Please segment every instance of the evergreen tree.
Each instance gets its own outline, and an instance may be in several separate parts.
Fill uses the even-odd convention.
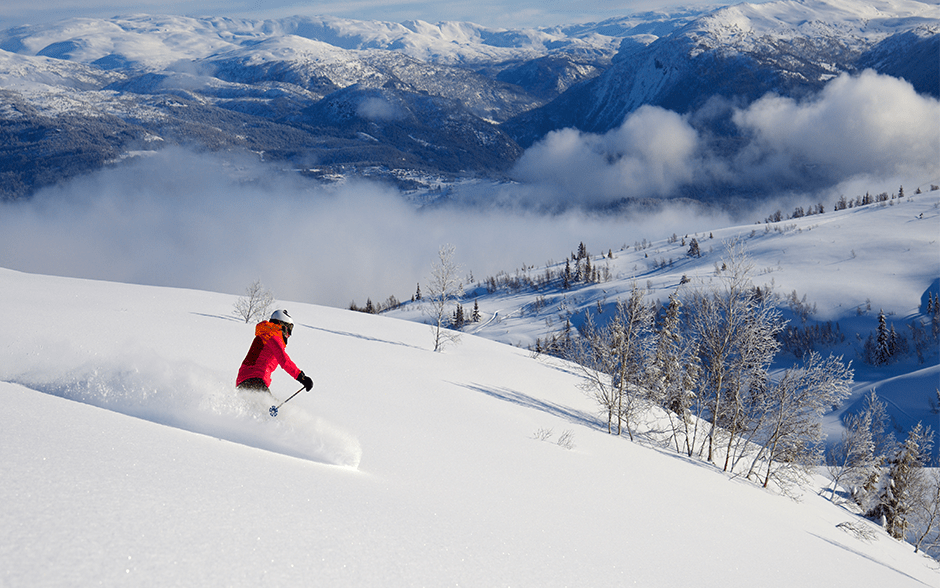
[[[886,365],[890,363],[897,357],[907,352],[908,347],[907,340],[896,332],[893,325],[888,326],[883,310],[879,312],[877,330],[874,337],[870,335],[864,346],[866,361],[872,365]]]
[[[646,384],[654,400],[678,414],[682,413],[681,400],[674,398],[675,385],[679,380],[679,374],[682,366],[677,364],[682,360],[679,353],[679,345],[681,341],[681,333],[679,329],[681,302],[678,296],[678,292],[672,292],[670,296],[662,319],[657,326],[655,347],[653,357],[647,373],[648,378]]]
[[[878,486],[882,469],[888,461],[889,457],[896,451],[896,441],[893,434],[888,427],[889,418],[884,403],[880,402],[874,389],[871,389],[867,395],[865,408],[863,414],[872,446],[872,459],[870,463],[858,472],[858,479],[852,490],[852,496],[856,503],[866,512],[873,508],[877,497]]]
[[[588,257],[588,253],[586,249],[586,247],[582,241],[579,245],[577,256],[577,259],[580,260]]]
[[[694,238],[692,238],[689,248],[688,252],[688,256],[693,257],[700,257],[701,255],[700,249],[698,241]]]
[[[877,341],[876,356],[877,365],[883,365],[888,363],[892,355],[890,333],[886,321],[886,317],[882,309],[878,317]]]
[[[905,539],[911,522],[910,519],[915,502],[919,499],[918,493],[924,474],[924,466],[928,464],[933,434],[929,427],[926,428],[919,422],[910,432],[906,440],[890,464],[890,468],[882,482],[882,490],[877,504],[867,515],[872,517],[882,519],[886,530],[892,537],[901,540]]]

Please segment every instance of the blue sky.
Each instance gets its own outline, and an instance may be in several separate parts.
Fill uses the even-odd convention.
[[[734,1],[708,0],[451,0],[445,2],[426,0],[330,0],[314,1],[292,0],[140,0],[129,7],[126,0],[5,0],[0,7],[0,29],[25,24],[36,24],[72,17],[103,17],[133,13],[233,16],[256,18],[278,17],[296,14],[329,15],[357,19],[401,22],[406,20],[443,21],[468,21],[493,27],[544,26],[566,23],[599,21],[610,17],[678,5],[721,5],[738,3]]]

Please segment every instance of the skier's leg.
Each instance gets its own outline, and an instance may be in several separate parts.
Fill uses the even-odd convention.
[[[270,391],[261,378],[249,378],[237,385],[237,388],[241,390],[261,392],[265,392],[270,394]]]

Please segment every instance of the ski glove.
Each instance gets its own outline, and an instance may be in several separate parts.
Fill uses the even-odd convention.
[[[301,371],[297,378],[296,377],[297,381],[301,383],[305,388],[308,392],[313,389],[314,384],[313,380],[308,376],[305,375],[303,371]]]

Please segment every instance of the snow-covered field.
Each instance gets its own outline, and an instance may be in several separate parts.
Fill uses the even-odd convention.
[[[817,492],[821,478],[794,500],[661,448],[609,435],[569,365],[472,334],[442,353],[433,353],[429,327],[416,322],[285,301],[297,324],[287,351],[317,384],[282,407],[277,418],[267,416],[268,402],[239,397],[232,389],[236,370],[253,337],[253,327],[232,317],[233,295],[65,278],[0,270],[0,586],[150,585],[487,586],[938,586],[938,564]],[[938,193],[934,191],[890,206],[868,207],[801,219],[796,229],[754,236],[750,245],[758,268],[777,268],[755,282],[774,279],[779,290],[805,292],[824,318],[856,317],[857,295],[814,288],[831,282],[853,292],[865,285],[873,302],[908,317],[938,274]],[[671,272],[699,276],[716,261],[717,248],[699,264],[649,274],[653,288],[668,287]],[[300,386],[279,371],[271,389],[283,400]],[[864,539],[837,526],[848,521],[871,531]],[[907,240],[907,247],[878,246]],[[640,263],[628,260],[618,274]],[[861,236],[875,230],[873,243]]]

